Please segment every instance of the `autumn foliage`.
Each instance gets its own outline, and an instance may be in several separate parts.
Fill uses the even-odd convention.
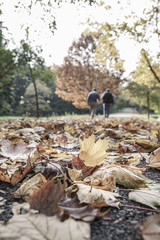
[[[57,76],[56,81],[56,94],[63,99],[67,101],[71,101],[76,108],[85,108],[87,105],[86,99],[89,92],[95,87],[100,94],[108,88],[110,88],[113,93],[117,95],[119,86],[122,81],[122,70],[117,74],[112,71],[105,65],[100,64],[96,59],[96,40],[90,35],[82,34],[78,41],[74,41],[72,45],[68,51],[68,56],[65,57],[63,65],[55,67],[54,70]]]

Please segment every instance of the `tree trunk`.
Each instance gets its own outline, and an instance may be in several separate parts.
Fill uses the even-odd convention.
[[[36,83],[32,73],[32,69],[30,66],[30,73],[31,77],[34,87],[35,95],[36,109],[36,117],[39,118],[39,106],[38,95]]]
[[[150,93],[151,92],[147,91],[147,102],[148,116],[148,120],[150,117]]]

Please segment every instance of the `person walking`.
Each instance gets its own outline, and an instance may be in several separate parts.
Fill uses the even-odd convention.
[[[87,99],[88,105],[90,109],[90,113],[92,118],[94,117],[96,110],[97,105],[97,101],[100,100],[99,94],[98,93],[94,87],[93,91],[91,91],[88,95]]]
[[[114,104],[114,99],[113,95],[108,88],[102,95],[101,98],[103,102],[103,113],[104,117],[107,117],[108,119],[111,109],[113,102]]]

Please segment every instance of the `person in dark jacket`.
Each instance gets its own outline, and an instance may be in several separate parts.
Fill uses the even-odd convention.
[[[91,91],[88,95],[87,99],[88,105],[90,108],[91,117],[93,118],[94,116],[96,111],[97,101],[101,99],[100,98],[98,93],[94,87],[93,91]]]
[[[104,117],[107,117],[108,119],[111,109],[113,102],[114,104],[114,99],[113,95],[110,91],[109,89],[107,90],[102,94],[101,98],[103,102],[103,113]]]

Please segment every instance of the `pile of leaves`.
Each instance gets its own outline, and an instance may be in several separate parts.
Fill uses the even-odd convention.
[[[134,202],[145,205],[147,210],[153,210],[153,215],[147,218],[143,225],[139,226],[140,231],[144,239],[150,239],[151,234],[153,239],[158,239],[160,228],[158,224],[160,220],[160,212],[158,208],[160,205],[160,185],[157,179],[152,179],[144,175],[147,169],[160,169],[160,122],[151,122],[138,119],[118,119],[114,118],[106,119],[98,118],[94,120],[86,119],[67,119],[47,120],[32,120],[24,119],[13,121],[1,121],[0,144],[0,181],[8,183],[17,188],[12,194],[12,198],[17,199],[22,199],[24,203],[14,203],[12,206],[13,217],[5,224],[0,222],[0,233],[1,239],[21,239],[22,235],[28,237],[27,239],[68,239],[91,239],[91,222],[97,217],[103,218],[107,217],[109,208],[114,208],[119,209],[123,206],[122,201],[123,197],[119,191],[119,186],[128,189],[128,201]],[[3,214],[3,206],[6,200],[0,196],[0,214]],[[142,160],[145,164],[144,167],[139,167]]]

